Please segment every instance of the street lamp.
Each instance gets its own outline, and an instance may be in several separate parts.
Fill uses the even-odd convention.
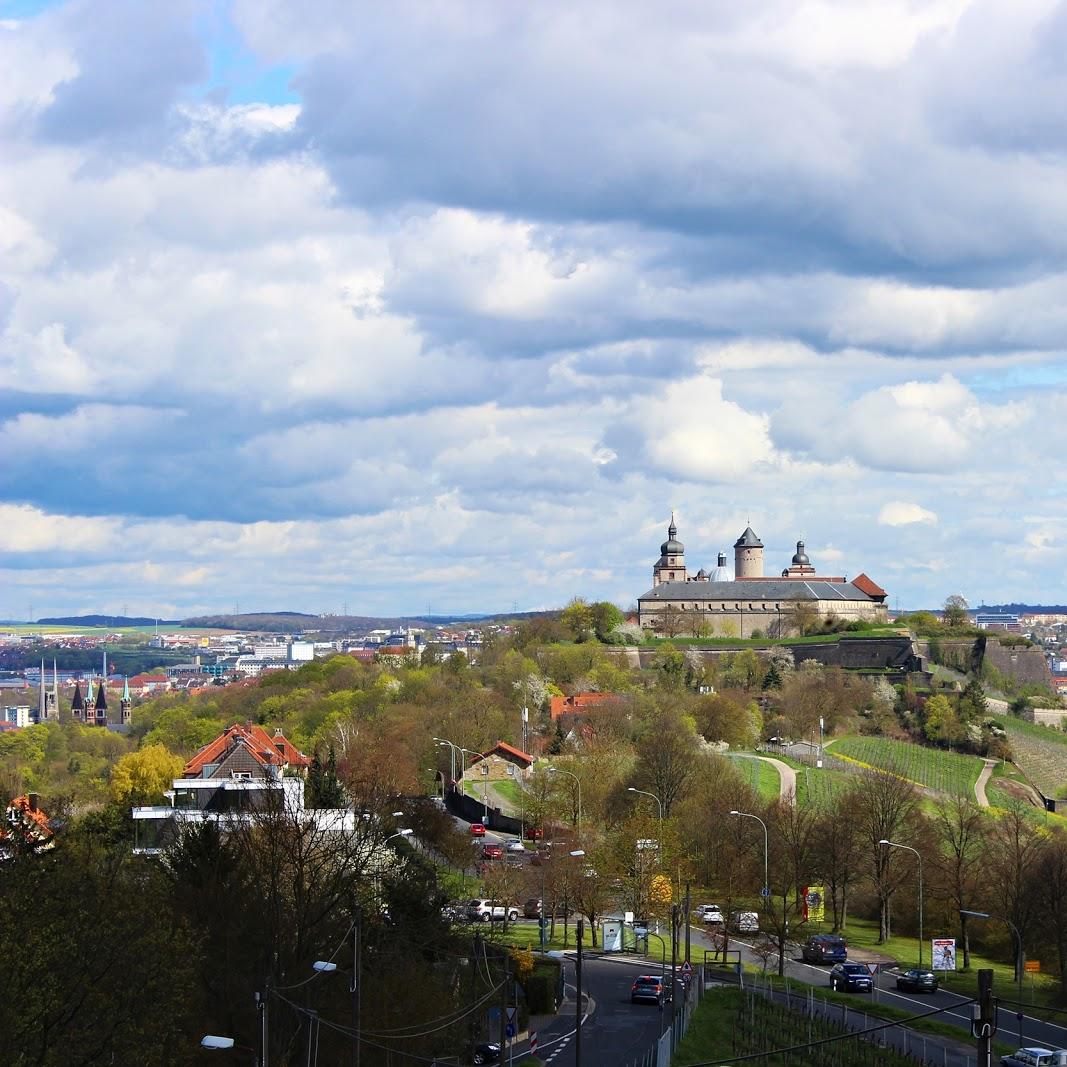
[[[229,1037],[213,1035],[205,1035],[201,1041],[201,1047],[208,1049],[221,1050],[232,1049],[235,1044],[234,1039]]]
[[[657,802],[658,808],[661,831],[662,834],[663,804],[659,797],[654,793],[636,788],[631,786],[627,791],[651,797]]]
[[[730,816],[749,818],[759,822],[763,830],[764,840],[764,875],[763,886],[760,896],[766,899],[770,897],[769,880],[769,842],[767,826],[763,819],[753,814],[740,811],[735,809],[730,811]]]
[[[387,837],[383,843],[383,845],[398,837],[409,837],[415,832],[410,828],[405,828]]]
[[[960,908],[959,913],[961,917],[965,916],[981,919],[993,919],[1003,922],[1010,928],[1014,935],[1016,944],[1016,956],[1015,965],[1018,988],[1018,1006],[1017,1013],[1019,1046],[1023,1045],[1023,1028],[1024,1014],[1022,1008],[1024,963],[1025,959],[1021,935],[1015,924],[1005,917],[992,915],[988,913]]]
[[[923,967],[923,880],[922,857],[918,850],[911,846],[893,842],[887,839],[881,839],[878,844],[881,846],[906,850],[914,854],[918,862],[918,913],[919,935],[919,956],[918,965],[920,971]]]
[[[563,773],[573,778],[577,786],[577,798],[578,802],[577,811],[577,824],[576,829],[579,840],[581,836],[581,814],[582,810],[581,795],[581,782],[577,775],[572,772],[565,769],[554,766],[548,766],[549,773]]]
[[[434,737],[434,742],[440,747],[447,745],[450,749],[451,763],[451,780],[450,785],[456,781],[456,756],[457,746],[452,742],[446,739]]]

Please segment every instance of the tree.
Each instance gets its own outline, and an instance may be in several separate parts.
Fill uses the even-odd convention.
[[[162,798],[164,792],[172,787],[173,780],[181,776],[184,766],[184,759],[170,752],[163,744],[151,744],[119,758],[112,771],[110,787],[112,796],[117,804],[143,805]]]
[[[980,722],[987,715],[988,711],[984,688],[980,680],[976,677],[971,677],[960,696],[958,704],[958,714],[962,723]]]
[[[964,739],[966,732],[949,699],[944,694],[936,694],[928,699],[925,706],[925,719],[923,731],[928,740],[945,745],[951,745]]]
[[[792,629],[800,636],[805,636],[814,629],[817,624],[819,616],[818,610],[811,602],[798,600],[794,602],[788,610],[787,618]]]
[[[942,618],[944,627],[955,629],[965,626],[969,620],[969,605],[965,598],[957,593],[947,597],[944,603]]]
[[[599,601],[590,605],[591,619],[593,628],[597,636],[601,641],[605,641],[608,637],[624,620],[623,614],[613,603],[606,601]]]
[[[983,880],[982,875],[985,836],[989,817],[971,800],[959,793],[938,798],[935,804],[933,824],[940,848],[934,852],[935,893],[948,903],[953,911],[957,913],[964,909],[976,909]],[[960,914],[960,942],[962,946],[964,968],[970,968],[969,936],[966,916]]]
[[[812,835],[815,874],[823,879],[833,914],[833,930],[837,932],[846,928],[850,890],[859,876],[859,866],[861,839],[856,821],[851,818],[842,818],[837,804],[818,813]]]
[[[580,597],[575,597],[561,612],[560,620],[575,640],[582,641],[587,640],[592,632],[594,624],[594,612],[592,606]]]
[[[634,769],[633,784],[656,794],[662,803],[664,817],[669,817],[673,806],[687,793],[699,759],[695,735],[689,722],[675,712],[666,711],[662,713],[636,744],[637,759]]]
[[[906,870],[897,855],[899,850],[881,846],[881,840],[897,840],[902,836],[907,839],[909,826],[917,823],[918,799],[913,785],[898,774],[870,771],[860,776],[842,798],[840,808],[851,813],[865,850],[879,908],[879,944],[891,937],[891,904],[893,893],[913,875],[914,862]]]
[[[1067,999],[1067,835],[1061,830],[1055,830],[1043,846],[1037,869],[1038,910],[1043,930],[1050,935],[1055,948],[1060,979],[1060,1000]]]
[[[1037,898],[1036,872],[1041,851],[1042,835],[1032,822],[1026,805],[1016,801],[992,823],[986,839],[987,845],[985,870],[990,890],[999,914],[1014,923],[1024,938],[1032,928],[1036,912]],[[1016,981],[1018,976],[1016,963]]]

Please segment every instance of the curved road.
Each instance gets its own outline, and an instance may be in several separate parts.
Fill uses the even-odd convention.
[[[737,753],[736,755],[746,758],[755,758],[773,766],[778,773],[780,781],[779,794],[780,799],[788,802],[791,806],[795,806],[796,800],[796,774],[795,770],[780,760],[771,757],[756,755],[748,753]]]

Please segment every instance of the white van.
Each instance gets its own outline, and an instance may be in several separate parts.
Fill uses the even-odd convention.
[[[743,934],[759,933],[759,917],[757,912],[749,911],[736,911],[731,913],[731,919],[730,926],[735,932]]]

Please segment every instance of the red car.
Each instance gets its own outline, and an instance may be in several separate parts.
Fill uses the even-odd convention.
[[[495,844],[486,844],[482,850],[482,854],[485,859],[502,859],[504,854],[502,846]]]
[[[543,838],[544,832],[541,828],[533,827],[527,827],[525,830],[525,837],[529,840],[539,840]]]
[[[470,826],[470,834],[477,836],[484,836],[487,831],[483,823],[472,823]]]

